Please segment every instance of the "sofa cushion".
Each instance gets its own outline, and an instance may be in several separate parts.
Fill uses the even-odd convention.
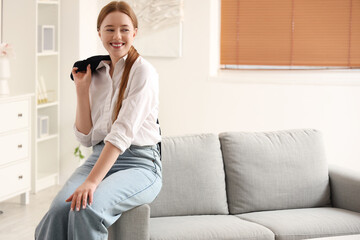
[[[268,211],[235,215],[240,218],[246,220],[260,224],[268,228],[275,233],[277,240],[295,240],[300,239],[333,236],[356,234],[360,234],[360,213],[350,211],[336,208],[330,208],[325,207],[321,208],[295,209],[290,210]]]
[[[195,240],[193,239],[202,240],[233,240],[237,239],[248,240],[274,240],[274,234],[268,229],[260,225],[246,221],[244,221],[234,216],[216,215],[204,215],[202,216],[192,216],[172,217],[150,218],[150,240]]]
[[[360,235],[358,234],[354,235],[346,235],[334,236],[328,237],[316,238],[316,240],[358,240],[360,239]],[[313,238],[310,239],[314,240]]]
[[[162,174],[163,186],[157,198],[150,204],[151,210],[151,217],[162,216],[174,216],[204,214],[228,214],[228,209],[226,195],[224,169],[219,140],[216,134],[198,134],[196,135],[189,135],[173,137],[162,137]]]
[[[324,152],[322,138],[320,132],[316,130],[306,129],[300,130],[293,130],[270,132],[228,132],[219,134],[224,161],[226,175],[227,193],[230,214],[237,214],[255,211],[329,206],[330,202],[330,196],[328,170]]]

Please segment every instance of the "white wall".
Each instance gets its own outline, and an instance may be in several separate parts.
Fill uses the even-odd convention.
[[[72,128],[75,119],[76,105],[76,96],[74,84],[70,77],[71,70],[73,63],[79,59],[80,52],[79,13],[79,0],[61,0],[61,25],[60,66],[61,91],[60,92],[60,152],[60,183],[63,183],[70,175],[78,165],[78,163],[73,154],[75,148],[78,144],[74,136]]]
[[[78,158],[74,158],[74,150],[79,144],[76,140],[73,131],[73,125],[75,120],[76,108],[76,95],[74,83],[70,78],[70,75],[73,64],[77,61],[96,54],[96,35],[93,34],[96,29],[97,4],[96,0],[61,0],[61,64],[60,75],[61,81],[60,112],[60,132],[61,136],[60,143],[60,184],[64,182],[80,163]],[[86,157],[90,154],[91,149],[87,148],[81,148]]]
[[[97,5],[97,0],[79,0],[79,45],[79,59],[85,59],[93,55],[97,55],[97,41],[98,37],[96,29],[97,29],[96,25],[98,12]]]
[[[360,169],[360,146],[360,85],[347,86],[331,85],[318,85],[319,78],[325,80],[329,78],[340,84],[345,78],[345,74],[328,73],[321,76],[315,73],[304,76],[305,80],[312,80],[316,85],[308,85],[294,84],[293,76],[288,75],[289,84],[261,84],[255,82],[264,82],[276,74],[260,75],[252,75],[247,82],[237,81],[227,81],[220,77],[216,78],[210,76],[212,63],[208,56],[216,57],[213,33],[218,29],[214,17],[218,9],[213,10],[216,1],[199,0],[197,1],[184,1],[183,48],[183,57],[178,59],[171,59],[147,58],[158,70],[160,77],[160,119],[163,135],[177,135],[208,132],[217,133],[228,131],[272,131],[299,128],[315,128],[321,130],[324,134],[325,146],[329,162],[349,167]],[[360,83],[360,71],[355,74]],[[255,83],[251,83],[252,79]]]
[[[195,1],[184,1],[183,54],[181,58],[162,58],[146,57],[158,70],[160,77],[160,109],[159,118],[163,136],[168,136],[203,133],[218,133],[226,131],[272,131],[299,128],[315,128],[321,130],[324,134],[325,146],[329,162],[348,167],[360,169],[359,159],[360,155],[360,87],[356,85],[343,86],[335,85],[308,85],[294,84],[291,75],[285,75],[284,79],[289,79],[289,83],[277,84],[258,83],[274,78],[275,74],[263,75],[251,75],[246,82],[240,81],[227,81],[220,77],[210,76],[210,72],[214,73],[213,68],[217,50],[214,46],[214,32],[217,26],[214,20],[214,5],[210,5],[214,1],[202,0]],[[92,1],[87,1],[86,8],[90,9],[91,15],[82,15],[83,0],[74,1],[81,3],[78,10],[76,3],[74,8],[73,1],[63,0],[62,5],[62,72],[66,78],[73,63],[78,58],[85,58],[94,54],[94,47],[96,41],[97,55],[105,53],[100,43],[97,39],[96,24],[92,19],[106,2],[106,0]],[[62,152],[62,181],[66,178],[74,168],[72,154],[74,147],[72,126],[74,119],[76,100],[73,87],[70,80],[64,78],[62,86],[61,120],[62,138],[61,146]],[[74,32],[80,28],[77,24],[84,22],[84,19],[91,19],[86,27],[81,29],[80,42],[74,35],[70,39],[64,40],[72,27]],[[322,79],[335,78],[337,83],[341,83],[345,75],[340,74],[338,78],[332,72],[321,76]],[[69,19],[71,15],[75,14],[80,11],[79,20]],[[80,45],[87,44],[86,50]],[[97,10],[93,10],[96,4]],[[315,78],[310,74],[309,78]]]
[[[35,69],[35,38],[33,38],[35,30],[35,16],[36,6],[33,1],[20,1],[22,2],[14,5],[13,0],[3,0],[3,42],[10,43],[12,46],[15,53],[15,58],[10,58],[11,77],[9,81],[10,94],[21,94],[35,91],[34,83]]]

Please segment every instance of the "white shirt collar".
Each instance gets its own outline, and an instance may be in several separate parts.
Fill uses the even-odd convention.
[[[111,61],[112,60],[102,60],[98,65],[96,69],[97,70],[103,67],[108,66],[110,65]],[[128,54],[126,54],[126,55],[119,59],[115,65],[116,67],[119,63],[123,62],[124,64],[127,58]]]

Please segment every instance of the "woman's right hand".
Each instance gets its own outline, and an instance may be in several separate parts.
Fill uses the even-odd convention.
[[[76,74],[77,67],[74,67],[72,70],[72,74],[74,78],[75,85],[76,87],[77,93],[88,93],[91,81],[91,73],[90,64],[88,64],[86,71],[87,72],[77,72]]]

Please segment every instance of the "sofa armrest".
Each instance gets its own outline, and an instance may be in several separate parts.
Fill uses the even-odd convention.
[[[360,172],[355,171],[337,167],[333,166],[329,166],[329,172],[330,182],[332,203],[333,207],[345,209],[353,211],[360,212]]]
[[[108,232],[109,230],[108,240],[149,240],[149,229],[150,207],[148,204],[143,204],[128,211],[124,212],[121,216],[113,225],[109,227]]]

